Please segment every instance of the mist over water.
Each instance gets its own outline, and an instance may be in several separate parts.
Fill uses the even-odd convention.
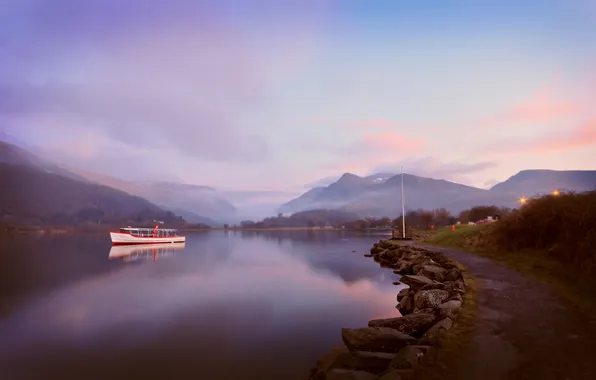
[[[399,288],[391,284],[398,276],[363,256],[381,236],[331,231],[319,232],[231,232],[190,233],[184,247],[141,250],[127,247],[114,252],[105,234],[51,236],[23,235],[2,239],[0,246],[0,371],[6,379],[53,378],[106,378],[117,379],[144,378],[293,379],[303,378],[320,355],[341,343],[340,327],[362,327],[369,319],[396,316],[395,295]]]

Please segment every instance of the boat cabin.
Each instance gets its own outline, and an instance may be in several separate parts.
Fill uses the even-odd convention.
[[[165,229],[143,228],[133,228],[130,227],[126,228],[120,228],[120,232],[123,233],[129,234],[136,237],[174,237],[179,236],[177,229]]]

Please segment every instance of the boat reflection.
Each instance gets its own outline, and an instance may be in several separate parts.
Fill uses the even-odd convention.
[[[145,244],[132,245],[112,246],[109,253],[109,259],[120,259],[125,262],[135,261],[141,259],[147,260],[152,258],[154,262],[159,258],[170,257],[175,256],[175,251],[180,250],[185,248],[185,243],[166,243],[162,244],[153,244],[149,245]]]

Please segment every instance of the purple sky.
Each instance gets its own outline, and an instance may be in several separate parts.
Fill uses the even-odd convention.
[[[176,180],[231,190],[303,191],[305,184],[347,172],[364,175],[377,171],[397,171],[403,163],[406,171],[485,187],[528,168],[595,169],[596,157],[596,9],[593,1],[544,0],[475,2],[402,1],[279,1],[0,0],[0,131],[40,149],[56,160],[125,178]]]

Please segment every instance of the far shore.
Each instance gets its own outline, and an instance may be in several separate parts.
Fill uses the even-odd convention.
[[[63,234],[87,232],[108,232],[117,230],[121,227],[107,226],[87,226],[59,227],[46,226],[42,227],[18,227],[11,229],[4,228],[0,229],[0,234]],[[250,231],[254,232],[263,231],[349,231],[372,232],[391,232],[391,229],[381,228],[359,229],[338,228],[302,227],[280,227],[258,228],[251,228],[231,227],[225,228],[221,227],[209,228],[192,228],[178,227],[177,230],[181,232],[195,232],[218,231]]]

